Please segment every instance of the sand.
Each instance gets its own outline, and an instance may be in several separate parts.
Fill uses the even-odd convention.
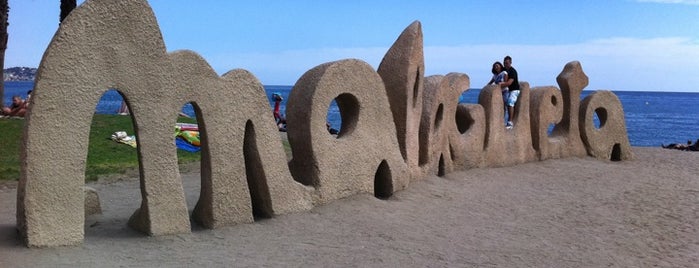
[[[252,223],[209,230],[194,225],[192,233],[159,237],[150,237],[129,229],[125,223],[140,203],[138,182],[135,178],[88,184],[99,191],[104,214],[86,219],[84,244],[73,247],[30,249],[21,245],[15,230],[16,188],[0,185],[0,267],[240,267],[279,266],[346,267],[652,267],[698,267],[699,261],[699,153],[653,148],[634,147],[635,160],[622,162],[601,161],[591,158],[571,158],[529,163],[510,167],[475,169],[448,174],[444,177],[429,177],[414,183],[388,200],[380,200],[368,194],[357,195],[303,212],[262,219]],[[198,196],[199,173],[182,174],[188,203],[192,208]]]

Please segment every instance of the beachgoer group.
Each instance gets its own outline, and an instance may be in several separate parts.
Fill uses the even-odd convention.
[[[661,148],[672,149],[687,151],[699,151],[699,139],[697,139],[697,140],[693,145],[690,139],[687,142],[687,144],[673,143],[667,145],[661,144]]]
[[[12,104],[8,107],[3,107],[0,111],[0,115],[4,116],[17,117],[24,117],[26,113],[29,106],[29,99],[30,101],[32,91],[31,90],[27,92],[27,99],[23,100],[20,95],[16,95],[12,97]]]

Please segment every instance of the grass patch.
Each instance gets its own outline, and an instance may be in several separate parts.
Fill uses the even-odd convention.
[[[109,136],[116,131],[125,131],[130,135],[134,135],[133,124],[130,116],[95,114],[91,126],[85,175],[87,180],[97,180],[101,175],[123,174],[137,170],[138,166],[137,152],[135,148],[112,141]],[[0,121],[0,128],[3,132],[0,136],[0,149],[2,153],[0,157],[0,180],[19,180],[19,175],[21,138],[25,120],[19,119],[5,119]],[[200,161],[200,152],[194,153],[178,150],[178,163],[185,164]],[[180,117],[177,122],[196,123],[195,118]]]
[[[0,144],[0,180],[17,180],[19,177],[19,155],[21,144],[21,138],[25,120],[21,119],[0,119]]]

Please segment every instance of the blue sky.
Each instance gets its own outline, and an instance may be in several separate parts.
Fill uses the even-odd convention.
[[[588,0],[552,1],[536,0],[464,1],[460,0],[436,1],[363,1],[292,1],[150,0],[150,4],[158,21],[168,51],[187,49],[200,53],[219,74],[235,68],[248,69],[267,85],[293,85],[304,72],[322,63],[347,58],[362,59],[376,68],[386,52],[403,30],[416,19],[423,24],[426,75],[460,72],[470,75],[472,88],[481,88],[490,78],[490,67],[494,61],[501,61],[505,55],[511,55],[521,81],[528,81],[531,86],[556,85],[555,78],[568,61],[579,60],[591,83],[586,89],[699,92],[699,0]],[[9,0],[10,8],[9,42],[5,60],[5,67],[22,66],[37,67],[46,48],[58,26],[59,0]]]

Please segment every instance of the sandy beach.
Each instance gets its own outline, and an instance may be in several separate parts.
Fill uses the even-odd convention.
[[[357,195],[303,212],[212,230],[193,225],[192,233],[151,238],[126,227],[127,219],[140,204],[139,183],[135,178],[88,184],[99,192],[104,213],[86,219],[84,244],[73,247],[30,249],[20,243],[15,230],[16,190],[12,184],[0,186],[0,267],[277,267],[281,266],[344,267],[566,267],[697,267],[699,261],[699,153],[654,148],[634,147],[635,160],[620,162],[601,161],[591,158],[571,158],[529,163],[510,167],[475,169],[452,173],[444,177],[433,176],[414,183],[388,200],[380,200],[368,194]],[[196,171],[182,175],[188,203],[192,209],[198,196],[199,175]]]

